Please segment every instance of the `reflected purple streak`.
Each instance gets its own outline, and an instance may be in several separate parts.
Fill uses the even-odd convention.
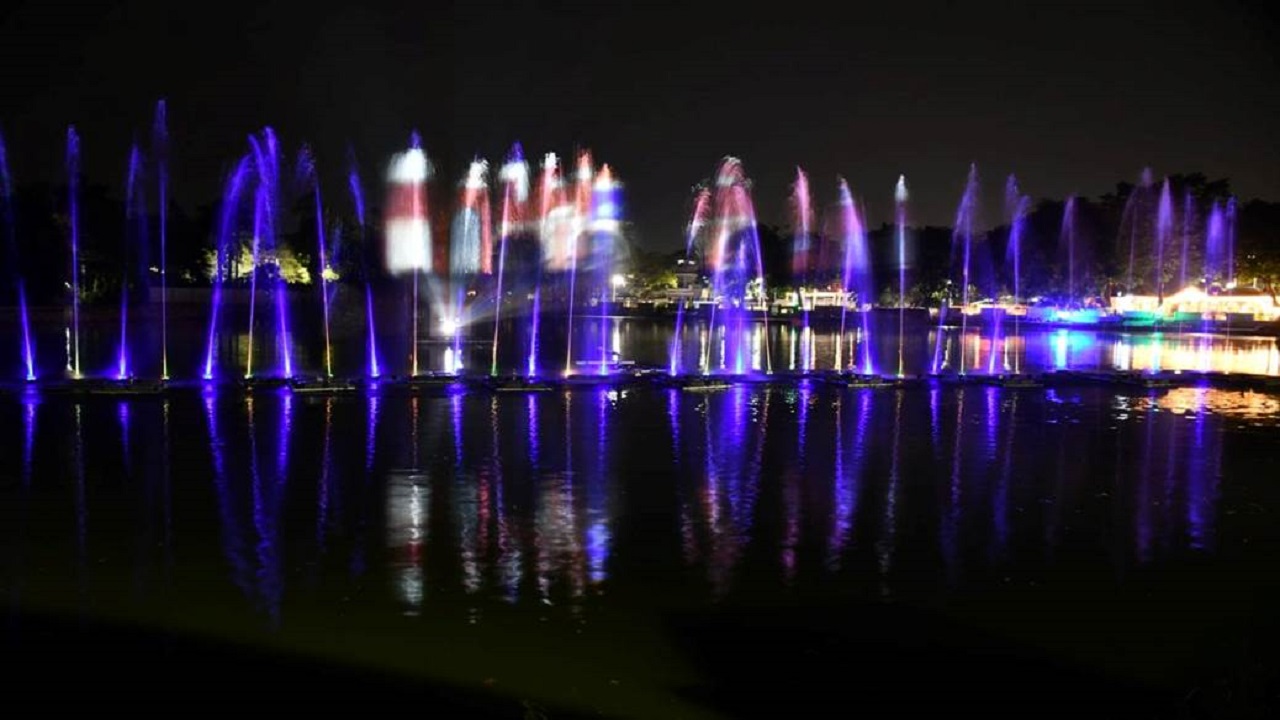
[[[363,577],[367,568],[365,553],[367,540],[366,500],[368,489],[373,484],[375,464],[377,455],[377,433],[379,414],[379,397],[377,393],[370,393],[366,396],[367,406],[365,451],[362,482],[358,484],[357,497],[359,504],[355,536],[350,563],[350,573],[353,578]]]
[[[1152,558],[1152,551],[1154,531],[1152,525],[1152,499],[1150,495],[1151,471],[1155,424],[1158,416],[1152,412],[1145,416],[1143,424],[1145,428],[1145,439],[1142,444],[1139,476],[1135,477],[1136,488],[1134,530],[1135,553],[1138,564],[1147,564]]]
[[[958,579],[960,572],[959,538],[962,515],[964,467],[963,454],[965,387],[957,390],[957,401],[951,462],[946,508],[942,516],[942,526],[939,533],[941,552],[949,581],[953,583]]]
[[[498,406],[497,399],[493,398],[490,404],[490,422],[492,430],[489,464],[489,478],[492,488],[493,505],[497,523],[498,569],[499,580],[505,601],[513,605],[519,598],[520,583],[524,572],[524,553],[520,542],[521,536],[508,518],[505,497],[505,476],[500,454],[499,427],[497,412]]]
[[[88,511],[86,480],[86,459],[84,430],[82,414],[83,406],[77,402],[72,408],[74,427],[71,461],[74,478],[74,499],[76,530],[76,566],[81,595],[87,593],[87,553]]]
[[[33,477],[34,465],[34,445],[37,427],[37,410],[39,402],[38,397],[32,393],[25,393],[22,401],[23,411],[23,447],[21,481],[23,489],[29,488]]]
[[[844,442],[846,431],[842,418],[843,396],[836,406],[836,452],[833,490],[834,508],[831,534],[828,544],[828,569],[834,572],[840,568],[844,551],[853,538],[862,480],[865,475],[865,466],[868,455],[868,432],[871,415],[871,391],[863,390],[857,393],[858,398],[853,441],[853,461],[849,466],[845,465],[847,451]]]
[[[221,542],[223,554],[230,565],[233,583],[249,598],[254,596],[251,568],[246,559],[244,543],[235,508],[235,500],[226,469],[226,447],[220,434],[217,416],[217,396],[210,390],[206,390],[203,397],[208,427],[210,450],[213,467],[213,477],[221,526]]]
[[[808,475],[805,450],[809,408],[812,397],[812,382],[806,377],[799,384],[796,391],[797,425],[797,461],[781,476],[782,488],[782,503],[784,515],[784,527],[782,541],[780,545],[780,563],[782,567],[784,582],[789,584],[794,581],[796,569],[797,553],[801,532],[801,480]]]
[[[1187,538],[1189,547],[1194,551],[1207,552],[1213,549],[1214,532],[1217,498],[1217,486],[1220,470],[1222,443],[1217,433],[1212,434],[1212,448],[1206,448],[1207,436],[1206,429],[1208,413],[1204,406],[1204,390],[1198,396],[1192,443],[1193,456],[1186,466],[1187,479],[1186,502]]]
[[[606,579],[612,534],[608,504],[608,490],[606,486],[609,481],[607,445],[608,425],[610,406],[610,396],[617,391],[600,388],[597,392],[597,444],[595,456],[596,463],[587,487],[586,553],[589,579],[592,584],[599,584]]]
[[[527,424],[526,431],[529,467],[536,474],[539,469],[539,441],[540,433],[538,425],[538,399],[536,395],[530,393],[526,398],[526,420]]]
[[[282,547],[280,541],[280,524],[286,485],[289,455],[289,440],[292,429],[292,396],[290,391],[282,390],[276,395],[280,404],[279,435],[277,439],[274,472],[265,481],[261,474],[252,402],[248,405],[249,419],[251,476],[254,494],[254,526],[258,535],[257,552],[258,566],[256,574],[258,598],[273,627],[278,627],[280,620],[280,608],[284,587]]]
[[[120,424],[122,457],[125,468],[125,474],[127,478],[132,475],[132,456],[130,422],[130,404],[126,401],[120,401],[117,405],[117,416]]]
[[[1013,393],[1010,399],[1009,409],[1005,419],[1007,426],[1005,442],[1003,449],[1003,462],[997,484],[992,497],[993,543],[992,559],[997,562],[1004,562],[1007,558],[1010,533],[1009,520],[1009,497],[1012,478],[1016,428],[1018,420],[1018,409],[1019,393]],[[1000,417],[992,417],[992,408],[988,407],[988,424],[998,424]]]
[[[901,466],[902,403],[904,391],[900,390],[895,393],[893,432],[889,474],[881,523],[881,533],[876,545],[877,568],[881,579],[881,595],[888,595],[887,575],[891,569],[896,547],[898,502],[899,490],[902,475]]]
[[[340,492],[334,487],[333,472],[332,438],[333,428],[333,397],[326,397],[324,404],[324,423],[321,453],[321,472],[318,489],[316,531],[317,556],[322,557],[326,554],[327,538],[327,527],[334,517],[341,515],[337,506],[340,499]]]

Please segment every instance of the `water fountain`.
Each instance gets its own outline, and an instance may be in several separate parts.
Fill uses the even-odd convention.
[[[1226,232],[1224,212],[1219,201],[1215,200],[1212,204],[1207,221],[1205,248],[1205,259],[1203,275],[1206,284],[1216,281],[1221,281],[1225,278],[1226,255]]]
[[[79,136],[72,125],[67,131],[66,150],[66,168],[68,183],[68,216],[70,236],[71,260],[72,327],[70,333],[68,360],[68,370],[74,379],[82,379],[80,360],[80,273],[79,254],[80,238],[78,197],[79,191],[79,170],[80,151]]]
[[[319,178],[316,170],[314,158],[309,149],[303,148],[299,155],[299,174],[304,182],[309,182],[313,191],[318,259],[319,280],[318,285],[320,290],[323,328],[324,354],[324,367],[326,379],[333,379],[331,331],[330,326],[330,297],[328,285],[330,271],[326,242],[323,209]]]
[[[522,147],[517,143],[513,148],[499,175],[502,186],[502,200],[499,223],[498,246],[498,263],[494,299],[494,324],[490,376],[498,375],[498,358],[502,308],[504,300],[503,290],[507,258],[513,235],[518,231],[523,220],[523,209],[528,197],[528,168],[524,161]]]
[[[862,215],[855,203],[846,181],[838,178],[840,224],[844,256],[842,266],[840,340],[837,344],[835,370],[844,371],[840,358],[840,348],[846,335],[847,297],[852,293],[857,297],[857,310],[861,318],[861,359],[858,367],[861,374],[869,376],[874,374],[870,340],[871,336],[870,319],[874,298],[870,258]]]
[[[255,247],[264,239],[275,260],[274,291],[277,320],[277,332],[276,345],[279,353],[281,374],[286,380],[294,378],[292,339],[289,330],[289,323],[286,280],[283,271],[283,256],[279,241],[279,222],[281,206],[280,163],[278,143],[273,130],[268,127],[263,130],[261,139],[250,136],[250,143],[257,172],[259,195],[255,221]],[[255,256],[254,267],[256,276],[259,265],[259,258]]]
[[[1159,197],[1157,213],[1155,242],[1156,246],[1156,259],[1154,283],[1159,302],[1163,302],[1165,285],[1165,248],[1170,245],[1172,241],[1174,217],[1172,199],[1169,180],[1165,178]]]
[[[1135,292],[1134,270],[1139,244],[1146,234],[1147,226],[1151,219],[1149,195],[1153,184],[1152,173],[1148,167],[1141,172],[1139,184],[1132,188],[1126,201],[1121,220],[1120,233],[1128,232],[1128,245],[1129,253],[1125,289],[1130,294]]]
[[[371,271],[367,261],[369,254],[367,246],[367,227],[364,197],[356,163],[353,155],[349,161],[348,185],[354,208],[358,231],[362,272],[364,281],[365,309],[367,326],[368,364],[367,372],[371,379],[378,379],[381,375],[377,344]]]
[[[1067,308],[1073,307],[1075,303],[1076,242],[1075,222],[1076,210],[1076,197],[1072,195],[1065,200],[1059,238],[1059,252],[1066,255],[1066,270],[1067,280],[1064,304]]]
[[[156,169],[158,200],[159,235],[159,248],[160,254],[159,273],[161,286],[160,321],[161,347],[161,380],[169,380],[168,347],[168,293],[167,270],[168,156],[168,135],[166,102],[161,100],[157,102],[153,127],[153,150]]]
[[[711,199],[710,190],[704,186],[699,188],[695,196],[691,217],[686,233],[684,264],[694,264],[693,253],[696,240],[706,225]],[[675,330],[669,348],[668,372],[674,378],[682,372],[682,343],[687,302],[683,298],[677,303],[675,322]]]
[[[802,328],[810,328],[810,306],[805,302],[804,291],[811,279],[810,275],[813,270],[813,240],[811,232],[813,218],[811,197],[808,178],[802,168],[797,167],[791,200],[794,234],[792,246],[792,262],[791,269],[792,281],[798,289],[803,322]]]
[[[214,378],[214,362],[220,309],[222,304],[222,291],[232,264],[238,262],[239,246],[232,247],[236,219],[242,192],[251,169],[250,158],[244,155],[233,169],[226,182],[221,202],[214,252],[214,266],[211,281],[212,286],[210,322],[202,379],[209,381]],[[250,325],[250,347],[252,342],[252,323]]]
[[[753,292],[766,303],[765,336],[767,340],[767,290],[765,286],[754,207],[750,192],[750,185],[740,160],[727,156],[717,170],[712,198],[711,247],[708,265],[711,275],[713,299],[709,328],[714,335],[716,328],[716,317],[720,315],[721,331],[732,344],[732,374],[739,375],[747,372],[747,354],[743,341],[747,339],[745,325],[751,316],[750,302]],[[709,343],[702,362],[703,374],[710,373]],[[721,366],[727,365],[730,346],[726,345],[721,354]]]
[[[571,200],[573,210],[568,249],[569,259],[568,322],[566,346],[566,376],[572,372],[573,311],[577,303],[577,275],[586,234],[592,194],[593,162],[589,152],[583,151],[578,154],[573,193]]]
[[[1178,289],[1187,287],[1188,281],[1189,254],[1194,224],[1194,199],[1192,193],[1189,188],[1184,195],[1182,218],[1182,230],[1179,279]]]
[[[29,382],[36,381],[36,373],[24,276],[17,246],[12,194],[12,186],[8,163],[7,150],[3,136],[0,134],[0,220],[4,225],[6,245],[8,252],[5,265],[10,271],[12,285],[16,295],[18,318],[21,330],[21,343],[20,350],[25,369],[25,379]]]
[[[146,247],[145,225],[139,228],[139,218],[145,220],[146,215],[139,187],[142,160],[140,150],[136,144],[131,148],[126,185],[125,214],[125,230],[121,252],[121,262],[122,266],[119,311],[119,326],[120,333],[117,351],[117,379],[122,381],[131,377],[129,362],[128,337],[128,324],[131,242],[138,247]]]
[[[420,283],[422,273],[431,271],[432,239],[428,210],[426,184],[432,173],[431,165],[421,145],[421,138],[415,133],[411,136],[410,149],[393,157],[388,173],[388,191],[385,234],[387,271],[393,276],[410,275],[409,342],[409,369],[411,378],[420,375],[419,353]]]
[[[1226,202],[1225,219],[1225,261],[1226,265],[1225,282],[1227,287],[1234,287],[1236,280],[1235,236],[1236,228],[1236,201],[1235,197],[1229,197]]]
[[[1026,216],[1029,210],[1030,198],[1020,193],[1015,180],[1011,174],[1006,191],[1006,206],[1009,214],[1010,234],[1006,254],[1012,268],[1012,283],[1013,287],[1012,304],[1016,306],[1023,304],[1021,280],[1022,272],[1023,238]],[[1019,338],[1022,312],[1014,314],[1014,337]],[[1019,372],[1020,367],[1017,353],[1015,352],[1012,370],[1015,374]],[[992,349],[994,357],[994,345]]]
[[[546,154],[534,179],[517,144],[499,174],[501,208],[490,224],[488,165],[474,161],[460,185],[445,253],[433,253],[426,191],[432,168],[417,138],[391,163],[387,223],[387,270],[412,282],[412,305],[404,315],[378,316],[376,275],[364,269],[362,302],[342,302],[333,268],[346,266],[346,250],[339,250],[342,227],[326,226],[316,157],[304,149],[299,158],[298,186],[281,180],[281,151],[269,127],[247,138],[250,151],[227,176],[215,232],[208,337],[196,374],[213,384],[218,378],[220,354],[239,351],[247,387],[281,384],[308,391],[346,373],[345,387],[384,375],[375,324],[385,322],[410,332],[409,375],[431,374],[439,356],[419,356],[421,312],[428,311],[453,342],[445,351],[446,383],[497,388],[631,382],[645,372],[619,374],[622,325],[617,318],[629,280],[621,256],[621,186],[606,164],[596,173],[589,153],[580,153],[574,177],[563,176],[560,156]],[[118,327],[101,334],[94,309],[81,328],[81,304],[100,296],[99,254],[84,255],[81,207],[79,139],[73,127],[67,133],[67,213],[71,262],[69,322],[65,330],[68,375],[83,378],[81,343],[91,343],[84,357],[95,373],[110,352],[113,366],[101,380],[64,385],[95,393],[99,387],[133,388],[135,374],[158,359],[160,382],[170,378],[168,341],[167,224],[168,143],[164,102],[157,107],[150,157],[134,146],[124,190],[125,233]],[[662,370],[672,385],[759,382],[773,369],[768,328],[770,303],[750,181],[736,158],[723,159],[712,182],[696,193],[682,261],[704,259],[714,299],[700,328],[697,373],[731,376],[718,381],[694,380],[682,355],[691,305],[685,294],[673,312],[675,329]],[[984,236],[977,229],[977,172],[971,167],[951,238],[952,285],[941,306],[931,370],[1020,374],[1022,322],[1078,322],[1065,311],[1023,320],[1024,293],[1039,269],[1023,267],[1041,246],[1025,246],[1031,232],[1029,205],[1011,176],[1006,186],[1007,243],[999,272],[985,273]],[[800,311],[789,337],[790,366],[805,375],[832,352],[812,327],[819,319],[810,290],[840,274],[840,325],[829,382],[850,383],[874,376],[875,294],[869,233],[862,208],[842,179],[828,229],[816,232],[809,179],[798,167],[789,198],[793,225],[789,268],[800,289]],[[1179,280],[1190,280],[1201,261],[1197,231],[1204,229],[1204,274],[1212,297],[1235,285],[1235,200],[1221,197],[1201,218],[1197,199],[1188,190],[1181,209],[1175,208],[1176,177],[1153,186],[1148,171],[1127,199],[1119,240],[1130,247],[1129,288],[1150,285],[1156,303],[1165,300],[1175,261]],[[302,192],[315,215],[319,308],[315,343],[296,342],[290,326],[309,327],[300,315],[291,317],[286,283],[298,280],[284,233],[287,220],[283,212]],[[1091,282],[1080,259],[1076,225],[1089,229],[1097,218],[1073,197],[1065,205],[1059,240],[1067,304],[1076,304]],[[17,302],[22,334],[20,349],[28,380],[36,378],[32,336],[14,227],[12,189],[4,166],[4,211],[8,242],[6,291]],[[894,194],[898,327],[897,376],[910,369],[906,323],[908,295],[907,185],[900,176]],[[462,334],[474,315],[493,322],[489,376],[499,380],[483,382],[462,372]],[[144,361],[139,308],[132,292],[146,287],[148,273],[158,273],[159,347]],[[145,259],[151,162],[160,185],[160,268]],[[345,316],[352,315],[368,334],[355,378],[341,367]],[[237,300],[226,284],[248,284],[248,333],[232,331],[228,306]],[[362,242],[366,227],[364,193],[353,160],[346,178]],[[548,339],[564,328],[564,379],[547,377]],[[976,286],[997,298],[995,312],[982,311],[983,331],[967,337],[979,303],[971,296]],[[1139,323],[1119,308],[1113,313],[1081,313],[1126,327]],[[243,259],[238,235],[250,230],[248,198],[252,197],[251,258]],[[1146,311],[1152,298],[1136,298],[1157,328],[1166,312]],[[960,353],[945,333],[953,317],[959,326]],[[1147,273],[1144,255],[1149,247],[1156,274]],[[316,368],[326,382],[299,379]],[[448,271],[431,269],[443,257]]]
[[[905,175],[900,175],[895,188],[895,228],[898,272],[898,309],[899,321],[897,378],[904,378],[905,357],[905,317],[907,286],[906,272],[907,268],[907,204],[909,196]]]
[[[260,184],[254,193],[254,203],[251,250],[249,309],[248,323],[246,364],[244,377],[250,380],[253,376],[253,358],[256,308],[258,295],[257,290],[258,283],[264,218],[268,212],[263,208],[267,199],[263,188]]]
[[[611,321],[611,292],[615,292],[619,283],[614,271],[614,264],[620,232],[620,201],[621,185],[616,182],[608,165],[604,164],[596,175],[592,189],[590,219],[590,232],[591,262],[594,267],[600,302],[600,346],[597,375],[608,375],[619,359],[615,357],[609,338],[609,328]]]
[[[961,325],[960,336],[962,345],[967,332],[970,278],[971,251],[977,208],[978,177],[976,165],[971,165],[964,192],[958,209],[952,237],[952,260],[959,251],[962,255],[961,280]],[[937,342],[931,367],[933,373],[937,374],[945,366],[942,349],[945,342],[945,328],[949,307],[945,298],[939,310],[939,323],[937,331]],[[958,370],[960,375],[966,374],[964,359],[962,351]]]

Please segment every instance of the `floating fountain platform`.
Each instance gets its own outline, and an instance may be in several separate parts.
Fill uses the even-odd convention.
[[[98,378],[61,379],[53,382],[28,383],[27,387],[35,387],[44,392],[55,394],[132,396],[153,396],[163,394],[168,388],[168,383],[160,380],[140,380],[133,378],[116,379]]]
[[[864,389],[873,389],[897,387],[896,378],[888,378],[873,374],[840,372],[823,377],[824,382],[841,387]]]
[[[1194,370],[1133,371],[1127,370],[1060,370],[1044,373],[1003,373],[999,374],[947,372],[902,377],[830,370],[735,374],[671,374],[660,368],[630,366],[624,371],[603,374],[584,373],[558,377],[496,376],[439,372],[408,376],[321,378],[258,377],[193,380],[188,381],[97,378],[72,379],[63,377],[0,383],[0,393],[84,396],[159,396],[187,390],[240,393],[281,391],[324,396],[356,393],[431,392],[523,393],[598,388],[651,387],[707,392],[741,386],[793,387],[808,383],[855,389],[904,389],[934,386],[971,386],[998,387],[1011,390],[1097,386],[1128,389],[1157,390],[1185,387],[1280,393],[1280,377]]]
[[[1059,370],[1045,377],[1048,383],[1055,386],[1072,385],[1100,385],[1147,389],[1168,389],[1179,386],[1189,386],[1200,385],[1205,376],[1187,375],[1177,375],[1173,373],[1157,372],[1147,373],[1123,370],[1107,371],[1085,371]]]
[[[666,375],[657,377],[658,386],[678,389],[690,392],[708,392],[728,389],[734,386],[733,379],[722,376],[710,375]]]
[[[297,394],[328,395],[353,393],[359,389],[358,383],[348,380],[329,378],[307,378],[303,379],[293,379],[289,384],[290,389]]]
[[[494,376],[477,381],[473,386],[484,387],[494,392],[511,393],[548,392],[554,390],[556,386],[554,383],[541,379],[522,376]]]

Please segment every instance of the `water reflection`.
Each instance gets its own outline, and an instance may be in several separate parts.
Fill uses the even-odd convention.
[[[1101,387],[1014,391],[996,387],[853,389],[800,383],[792,387],[738,386],[718,392],[597,388],[542,394],[369,395],[308,401],[285,391],[232,397],[209,390],[166,403],[25,396],[0,402],[0,450],[16,461],[0,483],[1,499],[20,516],[4,530],[14,587],[42,581],[24,552],[61,553],[42,566],[87,600],[115,583],[121,567],[143,578],[162,547],[166,564],[204,562],[194,548],[211,547],[223,585],[268,627],[282,623],[289,601],[311,604],[339,589],[343,597],[382,598],[381,610],[425,615],[433,603],[465,598],[478,622],[488,602],[565,606],[585,615],[597,604],[659,582],[708,600],[768,588],[813,588],[832,577],[898,595],[906,580],[933,575],[954,587],[993,576],[1017,577],[1064,558],[1114,567],[1174,564],[1219,553],[1226,527],[1257,521],[1222,509],[1226,491],[1256,481],[1258,457],[1228,444],[1265,446],[1280,423],[1276,395],[1197,388],[1117,394]],[[314,588],[285,595],[297,574],[341,557],[350,572],[309,575]],[[208,444],[191,453],[185,429],[202,425]],[[169,573],[166,587],[191,581],[191,572]],[[174,531],[184,537],[182,560],[172,558]],[[151,584],[137,583],[138,594],[159,592]],[[60,481],[44,482],[47,467]]]
[[[769,389],[758,393],[740,386],[708,398],[701,412],[703,419],[703,478],[699,501],[702,508],[702,519],[695,531],[698,561],[704,563],[713,594],[719,596],[729,591],[733,571],[741,560],[754,528],[765,432],[768,426]]]
[[[246,554],[245,543],[240,526],[234,490],[227,472],[227,450],[220,431],[219,416],[216,394],[207,390],[202,399],[205,407],[210,448],[223,554],[231,569],[233,582],[248,599],[254,596],[252,573]],[[252,412],[251,400],[246,403],[248,412]]]
[[[283,390],[274,398],[279,406],[274,464],[267,473],[262,472],[254,398],[246,399],[250,448],[249,455],[253,508],[253,525],[257,536],[256,549],[256,596],[261,608],[274,626],[280,623],[280,610],[284,589],[281,524],[288,475],[290,439],[293,421],[292,394]]]

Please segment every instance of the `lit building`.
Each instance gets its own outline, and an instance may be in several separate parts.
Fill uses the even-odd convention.
[[[1122,295],[1111,298],[1111,311],[1119,313],[1146,313],[1167,318],[1190,317],[1205,320],[1226,320],[1228,316],[1239,317],[1244,316],[1256,321],[1270,322],[1280,320],[1280,306],[1272,295],[1262,290],[1240,287],[1206,290],[1198,286],[1192,285],[1161,299],[1153,295]]]

